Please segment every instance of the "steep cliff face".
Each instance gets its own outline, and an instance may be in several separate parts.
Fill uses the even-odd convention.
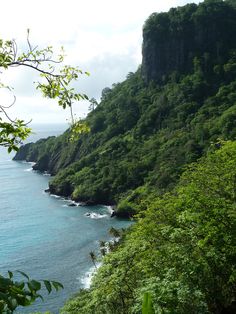
[[[146,22],[143,29],[143,54],[142,71],[143,77],[146,82],[155,81],[159,83],[165,82],[167,77],[173,73],[179,75],[188,73],[193,71],[194,63],[194,58],[198,58],[204,68],[211,68],[215,64],[223,64],[236,46],[236,9],[232,7],[229,1],[224,2],[216,0],[208,0],[198,6],[195,4],[189,4],[183,7],[173,8],[167,13],[153,13]]]

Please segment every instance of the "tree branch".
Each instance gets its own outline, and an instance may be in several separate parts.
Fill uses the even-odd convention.
[[[7,65],[10,66],[24,66],[29,67],[43,74],[49,75],[55,77],[62,77],[62,75],[58,74],[54,74],[50,72],[42,70],[43,69],[40,69],[37,67],[33,65],[22,62],[16,61],[14,62],[12,62]]]
[[[6,111],[6,109],[8,109],[14,105],[16,101],[16,97],[17,96],[13,95],[14,100],[13,101],[10,105],[6,106],[0,105],[0,112],[3,112],[6,117],[10,122],[14,123],[16,120],[17,119],[13,120],[9,117],[9,116]]]

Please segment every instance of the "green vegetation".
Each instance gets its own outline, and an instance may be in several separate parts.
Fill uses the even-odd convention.
[[[42,295],[38,293],[44,285],[49,295],[54,288],[57,291],[64,286],[60,283],[55,281],[51,281],[45,280],[37,281],[33,279],[30,279],[28,275],[20,271],[15,272],[24,277],[25,281],[20,278],[16,278],[19,280],[14,280],[12,271],[8,271],[8,277],[0,276],[0,313],[5,314],[10,314],[14,312],[17,307],[21,306],[25,307],[31,305],[35,300],[39,298],[43,299]]]
[[[235,207],[236,149],[236,142],[229,141],[219,149],[213,150],[198,162],[189,166],[182,176],[177,186],[173,191],[153,200],[147,211],[143,213],[123,238],[119,246],[113,249],[113,251],[104,257],[103,264],[95,277],[89,290],[83,290],[64,307],[63,313],[75,314],[104,313],[140,313],[141,306],[144,292],[148,292],[152,297],[155,313],[173,313],[178,314],[200,313],[233,313],[236,289],[235,263],[236,257],[236,220]]]

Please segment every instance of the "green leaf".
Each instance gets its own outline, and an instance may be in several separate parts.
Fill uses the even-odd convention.
[[[12,279],[13,275],[14,274],[10,271],[8,271],[9,278]]]
[[[0,313],[4,313],[3,312],[5,305],[4,300],[3,302],[0,298]]]
[[[19,270],[15,271],[19,273],[22,275],[29,280],[30,280],[29,276],[23,272]]]
[[[61,287],[63,290],[64,286],[62,284],[56,281],[53,281],[51,282],[54,287],[56,290],[57,292]]]
[[[25,285],[25,282],[24,281],[16,282],[18,281],[14,282],[15,287],[20,288],[18,289],[23,289]]]
[[[17,298],[18,304],[22,306],[30,306],[28,305],[32,304],[33,301],[30,299],[29,299],[25,296],[18,295]]]
[[[51,293],[52,289],[50,281],[46,280],[43,280],[45,286],[49,294]]]
[[[8,298],[7,294],[0,292],[0,300],[6,301],[7,303],[8,299]]]
[[[37,291],[41,289],[41,283],[35,280],[30,280],[27,284],[29,288],[32,292],[35,291]]]
[[[12,311],[14,311],[18,305],[18,303],[16,299],[15,298],[11,298],[8,303],[9,307]]]
[[[0,277],[0,285],[1,289],[5,289],[12,285],[13,284],[11,280],[7,278],[5,278],[1,276]]]

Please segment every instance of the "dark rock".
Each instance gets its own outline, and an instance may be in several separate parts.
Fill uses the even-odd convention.
[[[80,202],[79,201],[78,206],[86,206],[85,202]]]
[[[48,189],[45,189],[44,192],[49,193],[50,191],[49,187]]]
[[[71,207],[75,207],[78,206],[74,203],[71,203],[67,206]]]
[[[73,191],[73,189],[70,183],[65,181],[66,182],[61,182],[63,183],[59,186],[56,186],[50,182],[49,183],[49,189],[51,194],[59,195],[65,197],[70,197]]]
[[[112,218],[116,216],[116,212],[117,211],[113,210],[110,216]]]
[[[39,158],[39,159],[36,163],[32,168],[34,169],[32,170],[37,170],[41,172],[47,171],[48,167],[49,160],[49,156],[46,154],[43,155],[43,156]]]
[[[126,211],[115,211],[114,214],[115,217],[120,218],[129,219],[133,216],[132,215],[130,212]]]
[[[89,200],[85,202],[86,204],[86,206],[92,206],[96,205],[96,202],[92,200]]]
[[[79,206],[94,206],[98,204],[93,200],[86,200],[84,201],[79,201]]]

